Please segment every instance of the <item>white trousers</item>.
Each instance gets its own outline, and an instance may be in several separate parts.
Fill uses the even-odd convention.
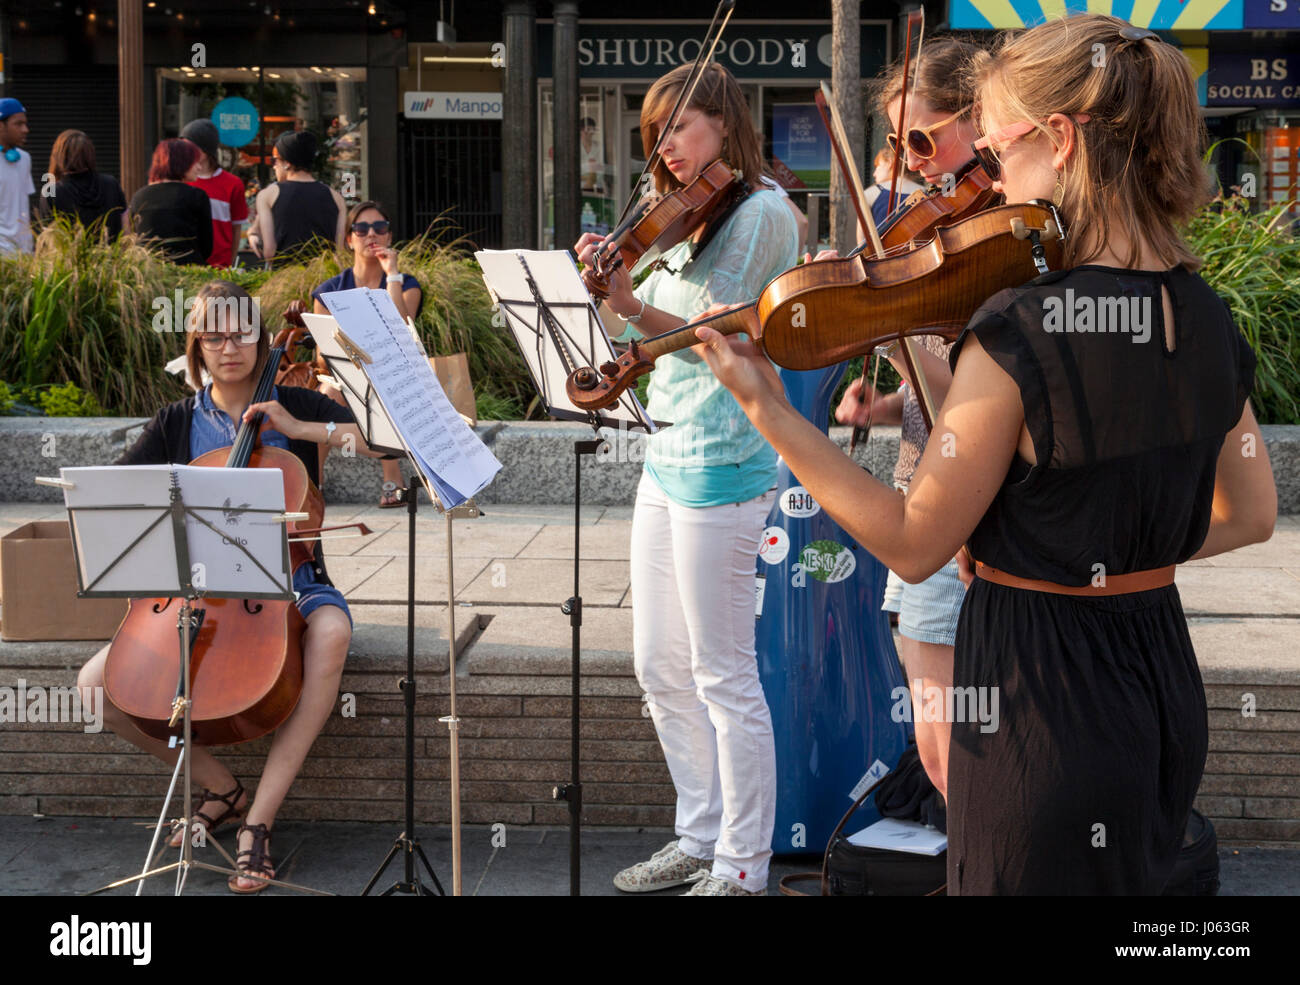
[[[643,474],[638,490],[631,537],[631,584],[634,607],[634,664],[677,792],[676,829],[681,849],[691,856],[714,859],[713,874],[753,891],[766,887],[775,815],[776,767],[771,717],[759,680],[755,647],[755,566],[761,533],[775,494],[772,490],[748,502],[701,508],[683,507],[669,500],[654,480]]]

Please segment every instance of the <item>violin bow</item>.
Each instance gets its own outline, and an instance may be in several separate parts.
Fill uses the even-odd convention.
[[[818,91],[813,96],[830,137],[833,150],[849,190],[849,197],[857,215],[860,226],[864,231],[868,228],[865,214],[867,210],[863,194],[863,184],[854,158],[851,153],[848,140],[829,84],[823,80]]]
[[[858,218],[859,227],[872,241],[872,245],[878,255],[884,256],[884,248],[865,202],[863,184],[829,85],[824,79],[814,97],[831,140],[833,150],[848,189],[848,193]],[[866,442],[869,438],[874,412],[874,398],[868,409],[868,420],[862,428],[854,426],[851,433],[849,455],[853,454],[859,441]],[[879,373],[879,357],[875,357],[872,389],[874,393]],[[864,361],[863,381],[866,374]]]
[[[305,528],[301,530],[295,530],[293,535],[288,538],[290,543],[296,543],[368,536],[374,532],[363,523],[356,522],[315,528]],[[330,536],[324,536],[324,532],[347,529],[356,527],[358,532],[343,534],[334,534]]]
[[[626,219],[633,206],[641,197],[641,189],[647,176],[658,163],[666,136],[672,129],[683,108],[688,105],[698,84],[709,65],[734,10],[735,0],[720,0],[686,83],[681,90],[665,125],[661,129],[655,144],[620,216],[619,225]]]
[[[918,38],[917,68],[919,77],[920,48],[924,31],[924,7],[908,12],[907,19],[903,71],[903,83],[900,95],[899,124],[897,144],[891,169],[890,189],[886,216],[893,213],[896,202],[896,190],[902,159],[905,153],[899,150],[905,147],[906,133],[906,111],[910,65],[912,33],[914,24],[919,25],[920,36]],[[913,79],[913,89],[917,82]]]

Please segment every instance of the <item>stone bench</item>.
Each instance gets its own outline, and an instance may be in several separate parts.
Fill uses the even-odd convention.
[[[0,418],[0,501],[59,502],[59,490],[34,484],[34,476],[55,474],[61,466],[110,464],[135,440],[145,422],[141,419],[119,418]],[[493,483],[476,498],[482,503],[537,504],[568,504],[573,498],[574,441],[591,436],[589,427],[559,422],[481,422],[476,431],[504,466]],[[593,505],[632,505],[644,458],[644,438],[638,434],[613,433],[608,455],[583,457],[583,501]],[[378,464],[370,459],[333,452],[327,459],[323,494],[330,503],[367,503],[378,499],[381,479]],[[1280,513],[1300,513],[1300,426],[1264,426],[1262,430],[1277,484]],[[899,441],[898,427],[875,427],[870,442],[856,451],[855,460],[886,481],[892,476]],[[830,434],[843,448],[848,448],[850,428],[834,427]]]

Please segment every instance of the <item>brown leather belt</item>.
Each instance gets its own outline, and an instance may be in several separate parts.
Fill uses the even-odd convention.
[[[976,560],[975,572],[980,578],[993,583],[1014,588],[1074,596],[1099,597],[1139,592],[1167,586],[1174,582],[1175,565],[1158,568],[1116,575],[1105,575],[1103,587],[1095,587],[1091,584],[1083,586],[1067,586],[1043,580],[1029,579],[1011,575]]]

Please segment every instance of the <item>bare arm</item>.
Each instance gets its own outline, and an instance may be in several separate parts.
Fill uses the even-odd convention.
[[[789,405],[776,372],[751,343],[724,339],[708,328],[698,330],[709,344],[698,348],[722,381],[731,389],[741,406],[815,499],[849,534],[907,582],[920,582],[951,560],[979,522],[1002,484],[1016,449],[1024,420],[1018,387],[971,336],[963,349],[953,383],[936,422],[935,435],[953,436],[950,440],[929,442],[905,498],[861,470],[830,439]],[[940,452],[945,444],[955,453],[948,457]]]
[[[803,211],[796,205],[792,199],[786,197],[785,201],[793,214],[797,225],[797,241],[799,245],[799,249],[803,249],[807,242],[808,220]]]
[[[952,373],[947,360],[935,355],[928,350],[917,340],[912,349],[919,369],[928,383],[936,408],[942,406],[953,379]],[[890,361],[901,377],[917,392],[900,347]]]
[[[348,210],[344,199],[337,190],[331,187],[330,191],[337,208],[336,235],[336,246],[341,251],[346,251],[346,222]]]
[[[256,220],[250,236],[256,233],[260,241],[262,259],[270,260],[276,253],[276,245],[274,225],[271,209],[278,196],[278,189],[274,184],[258,192],[255,202],[256,208]]]
[[[1277,514],[1277,496],[1270,460],[1248,399],[1237,426],[1226,437],[1217,462],[1210,526],[1204,542],[1193,558],[1211,557],[1249,544],[1268,540],[1272,536]]]

